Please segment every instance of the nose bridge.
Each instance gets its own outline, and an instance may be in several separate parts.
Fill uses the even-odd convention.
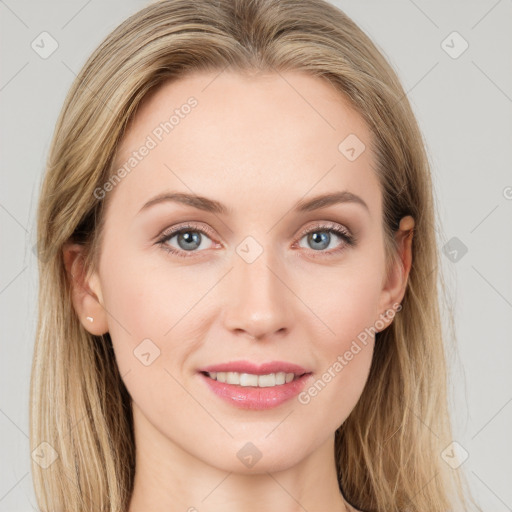
[[[249,241],[248,245],[240,244],[234,257],[234,266],[230,281],[229,290],[230,297],[226,320],[226,327],[231,330],[243,330],[252,336],[260,338],[290,327],[291,316],[290,305],[290,292],[282,281],[286,282],[283,268],[270,250],[260,246],[259,255],[253,260],[257,246]],[[247,257],[252,252],[252,257]]]

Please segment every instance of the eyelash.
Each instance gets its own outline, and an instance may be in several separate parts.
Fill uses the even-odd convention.
[[[317,251],[311,250],[313,257],[328,257],[336,255],[347,247],[356,246],[357,239],[345,229],[340,227],[335,224],[329,224],[323,223],[304,230],[300,235],[297,243],[305,236],[311,233],[320,232],[326,232],[333,233],[344,241],[337,249],[327,251]],[[171,247],[166,243],[175,236],[188,231],[198,232],[213,239],[213,234],[210,229],[190,223],[188,223],[163,233],[156,243],[165,251],[179,257],[185,258],[195,256],[198,251],[189,251],[177,250]]]

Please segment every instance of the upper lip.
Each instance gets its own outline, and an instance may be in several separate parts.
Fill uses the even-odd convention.
[[[297,375],[301,375],[310,372],[301,366],[293,363],[282,361],[275,361],[259,364],[242,360],[212,365],[199,369],[200,372],[230,372],[245,373],[259,375],[265,375],[273,373],[278,373],[282,372],[287,373],[293,373]]]

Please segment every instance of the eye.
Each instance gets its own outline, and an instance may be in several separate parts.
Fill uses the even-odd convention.
[[[313,258],[319,255],[326,256],[330,256],[338,253],[343,250],[348,246],[354,246],[356,242],[355,237],[345,228],[336,224],[327,223],[329,224],[316,225],[302,233],[299,243],[299,247],[304,247],[300,242],[305,238],[308,245],[306,248],[310,248],[318,254],[312,254]],[[334,250],[328,251],[324,250],[330,247],[334,246]],[[342,243],[336,244],[336,240],[342,240]]]
[[[168,230],[163,233],[157,242],[164,250],[179,257],[188,257],[193,256],[197,253],[214,246],[214,242],[212,241],[213,233],[209,228],[189,223],[184,225],[179,225]],[[345,228],[339,225],[332,223],[326,223],[313,226],[302,232],[297,245],[302,248],[307,248],[299,243],[305,238],[311,252],[311,257],[324,256],[333,256],[344,250],[348,246],[353,246],[357,243],[355,237]],[[338,240],[343,241],[329,251],[325,250],[331,246]],[[173,238],[176,245],[172,244]]]
[[[175,227],[163,233],[161,237],[157,242],[165,250],[180,257],[186,257],[193,256],[199,249],[203,249],[211,248],[212,244],[204,243],[207,239],[212,242],[210,237],[211,233],[209,229],[190,224]],[[169,243],[175,238],[176,247]]]

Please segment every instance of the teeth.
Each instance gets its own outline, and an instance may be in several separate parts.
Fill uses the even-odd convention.
[[[275,385],[281,385],[285,383],[286,381],[286,375],[284,372],[280,372],[280,373],[275,374]],[[294,376],[294,374],[292,373],[288,375],[292,375],[291,380],[293,380]]]
[[[235,372],[227,372],[226,375],[226,382],[230,384],[237,384],[237,386],[240,382],[240,374],[239,374]]]
[[[294,373],[287,373],[281,372],[263,375],[257,375],[245,373],[231,372],[209,372],[208,376],[214,380],[223,383],[238,385],[245,387],[251,386],[254,387],[271,387],[291,382],[296,377]]]
[[[248,386],[258,386],[259,384],[259,377],[256,375],[244,373],[240,374],[238,374],[238,382],[231,381],[225,380],[229,384],[238,384],[245,387]]]
[[[257,385],[260,387],[271,387],[276,385],[276,378],[275,374],[270,374],[266,375],[260,375],[257,380],[258,380]]]

